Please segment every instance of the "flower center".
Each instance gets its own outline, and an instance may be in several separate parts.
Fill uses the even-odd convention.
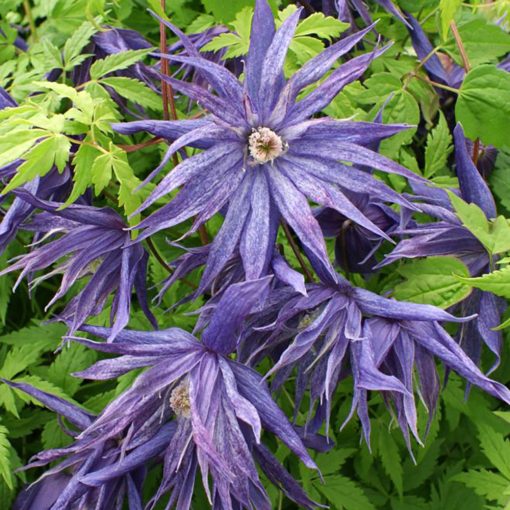
[[[251,156],[256,163],[261,164],[271,162],[282,154],[287,148],[286,143],[272,130],[266,127],[260,127],[256,129],[253,129],[248,139],[249,151]]]
[[[182,381],[179,385],[174,388],[170,396],[170,406],[177,416],[182,417],[189,418],[190,416],[191,408],[189,394],[189,387],[187,381]]]

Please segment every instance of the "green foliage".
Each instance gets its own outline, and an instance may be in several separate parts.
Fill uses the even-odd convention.
[[[473,139],[480,138],[484,143],[493,145],[501,148],[510,146],[510,138],[507,130],[510,113],[510,73],[499,69],[492,65],[483,65],[475,68],[467,74],[459,91],[459,97],[456,104],[455,111],[457,119],[464,127],[467,136]]]
[[[150,47],[149,49],[131,50],[127,50],[123,52],[113,54],[108,56],[103,59],[97,60],[93,63],[90,69],[90,76],[92,80],[97,80],[113,72],[125,69],[136,63],[142,59],[153,50]]]
[[[449,156],[453,149],[452,136],[448,128],[444,115],[440,113],[437,125],[428,133],[425,151],[425,162],[423,174],[425,178],[431,178],[446,167]]]
[[[440,0],[439,5],[441,24],[441,34],[444,40],[446,39],[449,29],[451,22],[454,21],[454,18],[462,3],[462,0]]]
[[[462,261],[453,257],[441,257],[437,256],[419,260],[414,260],[398,268],[398,272],[406,279],[394,287],[394,297],[399,300],[435,305],[441,308],[448,308],[461,301],[469,295],[472,289],[456,276],[469,277],[469,271]]]
[[[482,290],[489,291],[497,295],[510,299],[510,264],[504,268],[484,275],[477,278],[462,278],[462,280],[472,286]]]

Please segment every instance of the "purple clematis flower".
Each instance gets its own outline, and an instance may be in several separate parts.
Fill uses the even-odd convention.
[[[336,262],[345,272],[355,272],[364,274],[373,272],[376,262],[375,253],[381,244],[382,239],[366,229],[356,224],[336,211],[328,208],[319,208],[316,213],[316,217],[320,224],[325,237],[335,237],[335,256]],[[398,227],[400,219],[398,214],[389,207],[384,204],[372,199],[369,195],[355,194],[349,194],[350,199],[363,213],[368,218],[383,231],[389,235]]]
[[[356,167],[365,165],[418,180],[417,175],[366,147],[406,128],[401,126],[335,120],[326,117],[310,120],[311,116],[324,108],[346,84],[360,77],[379,51],[354,58],[336,69],[312,92],[297,102],[299,92],[325,75],[339,58],[360,41],[369,29],[360,32],[330,46],[285,82],[282,70],[286,54],[300,15],[300,10],[289,16],[276,33],[272,14],[266,0],[258,0],[255,7],[250,48],[246,64],[244,85],[226,69],[202,58],[185,35],[173,26],[169,25],[180,37],[191,57],[166,56],[172,60],[196,66],[218,95],[213,95],[206,89],[171,78],[166,78],[175,89],[197,101],[210,113],[204,119],[176,121],[141,121],[113,125],[118,132],[129,134],[144,130],[173,142],[162,163],[147,179],[160,171],[174,152],[187,145],[205,150],[201,153],[186,159],[164,178],[141,207],[146,208],[178,187],[183,187],[175,198],[140,223],[141,239],[196,216],[191,232],[222,208],[227,210],[224,222],[210,249],[201,288],[208,288],[238,247],[247,279],[257,278],[266,273],[272,256],[279,222],[282,218],[290,225],[303,244],[333,275],[320,227],[309,206],[308,199],[335,210],[384,239],[388,236],[352,203],[344,191],[348,190],[378,195],[382,200],[405,205],[405,199],[383,183]],[[347,167],[340,160],[353,163]]]
[[[307,285],[308,296],[293,294],[287,289],[276,291],[269,299],[269,309],[261,312],[259,322],[255,314],[250,326],[255,327],[257,342],[250,338],[253,330],[246,330],[241,346],[248,363],[258,359],[263,351],[277,358],[276,363],[266,376],[276,373],[276,388],[288,378],[293,368],[297,368],[296,405],[300,403],[306,389],[310,391],[311,409],[319,402],[311,428],[319,427],[324,420],[329,427],[332,397],[338,383],[350,373],[353,377],[354,391],[351,410],[346,422],[357,409],[367,444],[370,439],[370,426],[367,401],[368,391],[380,391],[387,402],[393,403],[401,429],[409,445],[410,431],[418,440],[413,374],[415,366],[420,380],[420,391],[432,414],[437,400],[438,386],[434,358],[441,360],[447,367],[457,372],[470,383],[505,401],[510,403],[510,389],[485,377],[459,346],[438,323],[442,321],[464,322],[471,318],[457,318],[434,306],[397,301],[379,296],[367,290],[354,287],[339,277],[337,283]],[[276,316],[269,325],[263,326],[272,310]],[[246,357],[250,342],[252,353]]]
[[[22,270],[15,288],[24,276],[31,275],[36,271],[46,269],[60,260],[64,259],[60,265],[49,273],[33,280],[32,286],[49,277],[59,273],[63,274],[61,287],[46,307],[51,305],[64,295],[79,278],[91,273],[91,277],[84,287],[66,306],[60,316],[70,324],[71,334],[91,316],[96,315],[102,310],[109,295],[115,293],[112,305],[111,318],[113,326],[110,341],[114,340],[116,335],[128,323],[131,304],[131,291],[135,289],[142,309],[149,320],[157,327],[156,320],[148,308],[145,285],[148,256],[140,242],[132,242],[127,228],[120,216],[113,210],[106,208],[97,208],[90,206],[72,205],[60,211],[61,203],[39,200],[24,189],[16,192],[22,199],[45,212],[34,217],[30,223],[25,224],[24,228],[46,237],[59,233],[63,234],[60,238],[36,247],[29,253],[20,257],[11,265],[0,272],[1,275],[15,270]]]
[[[431,256],[456,256],[467,265],[472,276],[479,276],[490,271],[490,258],[488,252],[480,242],[460,221],[454,213],[445,190],[423,188],[419,186],[414,189],[418,194],[422,193],[429,202],[420,204],[422,211],[439,220],[435,222],[413,225],[396,232],[408,238],[401,240],[397,246],[380,265],[385,265],[403,258],[413,258]],[[476,290],[461,304],[461,313],[466,314],[478,313],[477,320],[461,326],[459,336],[459,341],[469,355],[476,363],[480,362],[481,346],[484,342],[496,357],[495,362],[489,371],[493,371],[499,365],[502,340],[501,332],[492,330],[501,323],[503,301],[490,293]],[[489,220],[496,217],[496,206],[489,188],[471,159],[470,147],[459,123],[454,132],[456,171],[459,181],[460,195],[466,202],[478,205]]]
[[[77,340],[95,350],[122,355],[116,358],[100,361],[77,376],[99,380],[114,378],[136,368],[150,367],[136,379],[132,386],[106,407],[94,423],[80,434],[78,440],[84,449],[100,439],[106,441],[129,429],[142,430],[146,437],[152,437],[166,422],[177,424],[175,433],[164,449],[164,465],[161,485],[149,504],[151,509],[164,493],[170,492],[169,508],[173,506],[183,510],[190,508],[195,479],[200,469],[204,488],[214,508],[244,508],[271,509],[271,504],[258,475],[255,459],[266,476],[304,509],[314,505],[260,440],[263,429],[275,435],[284,443],[311,469],[316,467],[298,434],[272,399],[259,374],[228,357],[235,350],[241,326],[246,315],[264,299],[271,277],[261,279],[232,285],[223,294],[202,334],[202,341],[178,328],[155,332],[125,330],[120,332],[115,343],[110,344],[82,339]],[[113,477],[117,470],[105,469],[81,479],[82,483],[98,487]],[[84,325],[83,330],[103,338],[111,336],[111,329]]]
[[[128,446],[117,438],[113,440],[97,441],[87,449],[81,449],[79,440],[69,447],[44,451],[36,455],[24,469],[43,466],[55,461],[63,460],[47,471],[35,482],[23,490],[14,503],[13,510],[57,510],[91,508],[98,510],[109,510],[121,507],[126,500],[131,510],[143,510],[141,491],[149,463],[160,455],[161,449],[171,438],[175,431],[175,425],[171,423],[162,427],[156,435],[151,438],[146,438],[142,431],[131,431]],[[81,431],[92,425],[95,417],[65,400],[37,389],[25,383],[17,383],[3,380],[6,384],[35,398],[60,416],[66,418],[69,423]],[[81,482],[82,478],[101,472],[106,469],[111,472],[110,478],[95,488]],[[69,435],[76,436],[78,432],[66,431]]]

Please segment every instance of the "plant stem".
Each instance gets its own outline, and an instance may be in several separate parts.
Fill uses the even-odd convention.
[[[428,78],[420,76],[417,74],[413,75],[420,80],[432,86],[449,91],[458,95],[459,93],[458,89],[453,88],[431,80]]]
[[[146,238],[146,242],[150,250],[155,257],[159,264],[168,271],[171,276],[175,272],[167,263],[163,258],[154,244],[151,237]],[[180,281],[181,281],[193,289],[195,289],[198,287],[192,282],[191,282],[185,278],[181,278]]]
[[[453,35],[460,53],[462,60],[464,69],[467,74],[470,71],[471,67],[469,59],[456,24],[455,21],[451,21],[450,26]]]
[[[175,104],[173,89],[169,83],[163,80],[161,81],[162,88],[163,108],[164,120],[177,120],[177,112]],[[161,54],[166,54],[167,49],[166,26],[160,21],[160,50]],[[201,225],[198,229],[200,240],[203,246],[209,243],[209,237],[205,225]],[[162,75],[169,76],[169,63],[167,59],[161,58],[160,62],[161,66]],[[178,164],[178,160],[177,153],[172,154],[172,161],[175,168]],[[166,10],[166,0],[160,0],[160,5],[164,13]]]
[[[23,3],[24,10],[27,18],[32,36],[34,40],[34,42],[38,42],[38,37],[34,20],[29,0],[24,0]]]
[[[292,249],[304,273],[307,280],[309,281],[313,281],[313,276],[307,267],[300,251],[292,236],[292,235],[288,226],[283,219],[281,222],[282,227]]]
[[[124,144],[118,144],[117,146],[124,150],[126,152],[134,152],[141,149],[163,142],[163,139],[159,137],[155,137],[147,141],[137,144],[128,145]]]
[[[480,147],[480,141],[478,137],[473,143],[472,160],[475,165],[476,166],[478,162]]]

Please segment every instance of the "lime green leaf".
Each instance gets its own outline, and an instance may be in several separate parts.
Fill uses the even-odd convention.
[[[462,0],[440,0],[439,4],[441,24],[441,31],[443,39],[446,39],[450,25],[462,3]]]
[[[66,333],[67,329],[64,324],[54,323],[29,326],[7,334],[0,337],[0,343],[17,347],[26,344],[31,344],[32,348],[40,351],[49,350],[54,350],[60,342],[62,336]]]
[[[144,84],[138,80],[125,77],[109,77],[107,78],[102,78],[100,83],[111,87],[120,95],[125,98],[146,108],[150,108],[154,110],[162,110],[162,102],[160,96],[150,89]]]
[[[510,266],[507,266],[503,269],[494,271],[477,278],[459,278],[464,282],[472,286],[482,290],[491,292],[497,295],[510,299]]]
[[[467,486],[473,489],[475,493],[488,499],[497,501],[504,505],[508,500],[508,496],[504,495],[505,491],[510,487],[510,482],[498,473],[495,473],[485,469],[478,470],[469,470],[468,472],[460,473],[451,478],[452,480],[464,483]]]
[[[99,195],[104,188],[110,183],[112,176],[113,156],[109,153],[107,154],[102,154],[94,159],[92,166],[90,170],[91,174],[92,182],[94,185],[95,194]]]
[[[91,80],[96,80],[109,73],[124,69],[134,64],[142,59],[154,49],[150,48],[149,49],[129,50],[123,52],[110,55],[103,59],[95,61],[92,65],[90,71]]]
[[[315,12],[301,21],[298,26],[295,33],[295,37],[310,35],[315,35],[321,38],[330,41],[334,38],[338,37],[341,33],[347,29],[350,25],[332,17],[326,16],[323,13]]]
[[[123,207],[127,216],[131,215],[136,210],[141,206],[141,195],[134,190],[140,185],[139,179],[135,176],[133,171],[128,162],[125,152],[118,150],[116,156],[113,160],[113,170],[120,186],[118,195],[119,205]],[[130,223],[134,224],[138,223],[139,219],[138,215],[130,219]]]
[[[415,302],[425,304],[431,304],[443,308],[447,308],[463,300],[469,295],[471,288],[458,279],[455,275],[470,277],[467,267],[460,260],[453,257],[443,257],[439,256],[418,260],[414,260],[396,270],[407,280],[396,285],[393,296],[398,300]]]
[[[431,177],[439,171],[446,167],[448,157],[453,150],[452,137],[444,116],[442,112],[440,112],[437,126],[428,133],[425,154],[425,160],[424,175],[427,179]]]
[[[73,189],[69,197],[65,203],[66,206],[76,201],[86,190],[93,182],[93,174],[92,170],[95,162],[102,154],[99,150],[90,145],[91,140],[88,136],[78,149],[73,159],[74,169],[73,178],[74,184]]]
[[[38,129],[23,129],[1,136],[0,137],[0,166],[4,166],[22,157],[25,153],[31,149],[38,140],[47,135],[45,131]]]
[[[12,475],[11,456],[10,452],[12,448],[8,440],[8,436],[9,432],[6,427],[0,424],[0,474],[11,491],[14,488]]]
[[[71,69],[75,66],[73,59],[80,55],[81,52],[88,43],[90,39],[97,31],[97,22],[95,26],[88,21],[86,21],[75,31],[74,31],[70,38],[65,42],[63,50],[63,59],[67,69]],[[73,63],[74,65],[68,65]]]
[[[315,488],[325,496],[327,500],[337,507],[345,508],[347,510],[375,510],[375,508],[363,491],[355,482],[341,475],[324,477],[324,484],[318,481],[314,484]]]
[[[510,116],[510,73],[499,69],[492,65],[483,65],[475,68],[467,74],[461,86],[455,108],[456,119],[462,123],[467,137],[474,139],[479,138],[485,143],[501,148],[510,146],[510,137],[508,133],[508,120]]]
[[[510,154],[499,152],[497,158],[495,167],[490,176],[490,181],[491,189],[505,209],[510,212]]]
[[[484,213],[477,205],[472,203],[468,204],[460,198],[450,191],[448,191],[449,196],[456,213],[463,224],[483,245],[491,254],[498,254],[510,250],[510,226],[508,220],[502,216],[500,216],[489,222]]]
[[[17,170],[16,174],[6,186],[3,193],[10,191],[37,177],[41,177],[47,174],[55,164],[61,172],[69,158],[69,153],[71,145],[68,139],[63,135],[52,135],[36,145],[25,154],[23,156],[24,162]]]
[[[229,0],[227,3],[223,0],[203,0],[202,2],[206,11],[210,13],[218,20],[222,22],[229,22],[235,18],[237,13],[244,8],[253,6],[253,0]]]

